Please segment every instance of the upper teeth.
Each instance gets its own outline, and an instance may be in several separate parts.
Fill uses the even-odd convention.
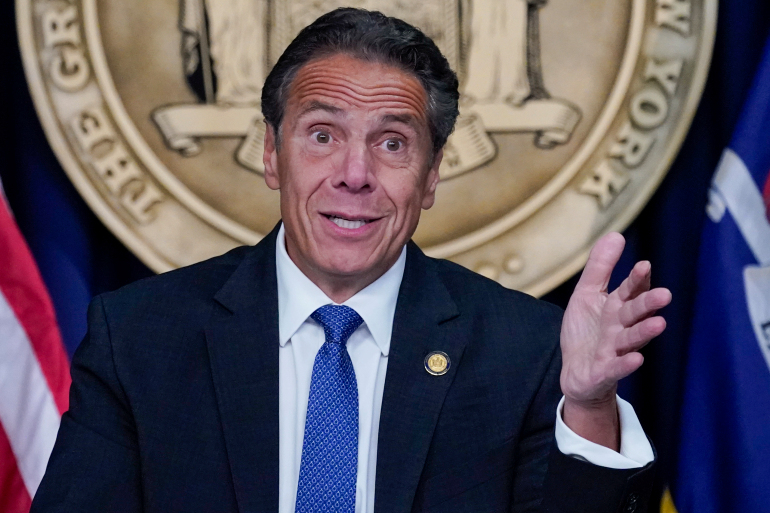
[[[340,217],[330,216],[330,218],[337,226],[348,229],[356,229],[361,227],[365,225],[367,221],[361,220],[348,220]]]

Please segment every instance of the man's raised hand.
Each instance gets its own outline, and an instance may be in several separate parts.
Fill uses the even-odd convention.
[[[624,238],[619,233],[609,233],[601,238],[594,247],[565,312],[561,332],[561,345],[563,360],[561,387],[565,397],[563,420],[575,433],[593,442],[619,450],[619,429],[615,396],[618,381],[632,373],[642,365],[643,357],[638,351],[666,328],[665,320],[654,313],[671,302],[671,292],[663,287],[650,290],[651,267],[649,262],[643,261],[636,264],[629,275],[616,290],[609,292],[608,287],[611,274],[621,255],[625,244]]]

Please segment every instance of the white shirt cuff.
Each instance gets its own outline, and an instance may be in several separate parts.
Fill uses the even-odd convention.
[[[620,451],[618,452],[587,440],[574,433],[563,421],[562,412],[565,399],[563,396],[557,407],[557,416],[555,428],[555,437],[559,450],[565,455],[578,457],[598,466],[616,469],[623,469],[640,468],[653,461],[654,457],[652,448],[647,438],[631,404],[616,396],[618,405],[620,429]]]

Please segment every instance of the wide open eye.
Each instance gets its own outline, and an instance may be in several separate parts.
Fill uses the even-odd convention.
[[[389,151],[395,152],[396,151],[400,150],[403,146],[403,142],[397,139],[389,139],[385,141],[385,148]]]
[[[331,142],[332,140],[331,135],[327,132],[321,131],[317,131],[312,134],[312,136],[315,141],[321,144],[327,144]]]

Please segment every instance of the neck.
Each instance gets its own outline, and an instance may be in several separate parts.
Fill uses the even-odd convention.
[[[287,253],[289,257],[299,270],[327,296],[336,304],[342,304],[386,273],[395,263],[400,255],[399,252],[392,261],[383,263],[363,273],[349,274],[332,274],[311,265],[298,256],[287,235],[284,240]]]
[[[313,283],[321,289],[335,304],[342,304],[376,280],[379,276],[373,279],[364,281],[352,281],[348,284],[343,280],[327,280],[315,278],[305,273]]]

